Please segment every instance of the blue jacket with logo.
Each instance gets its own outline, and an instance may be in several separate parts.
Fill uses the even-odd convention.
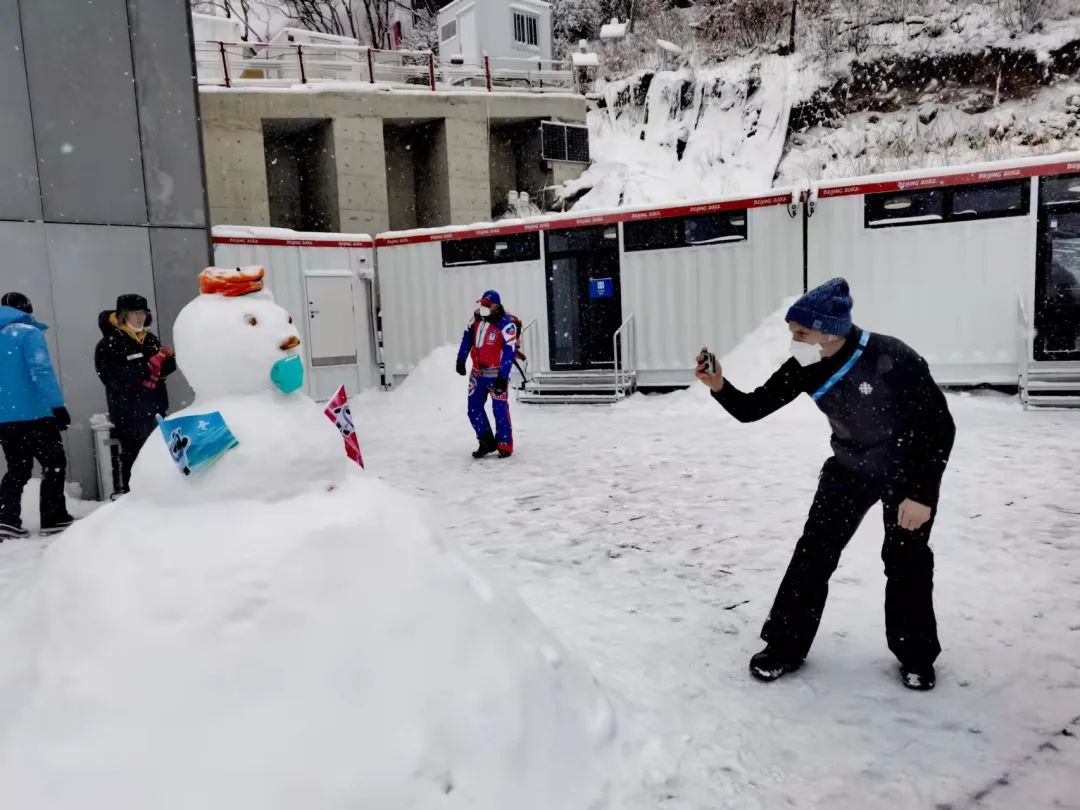
[[[12,307],[0,306],[0,423],[22,422],[52,417],[54,408],[64,407],[64,400],[49,355],[44,333],[47,326],[36,321],[32,316]]]

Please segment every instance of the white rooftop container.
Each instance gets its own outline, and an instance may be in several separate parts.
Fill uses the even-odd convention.
[[[192,13],[193,38],[196,43],[207,42],[241,43],[244,31],[244,25],[240,20],[199,13]]]
[[[456,0],[439,11],[437,20],[439,29],[439,52],[442,57],[460,56],[466,64],[480,65],[485,55],[494,60],[505,61],[505,67],[511,67],[513,63],[507,60],[522,60],[548,62],[552,61],[552,9],[550,4],[541,0]]]

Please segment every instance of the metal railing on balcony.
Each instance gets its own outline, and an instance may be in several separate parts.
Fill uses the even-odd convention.
[[[234,88],[249,87],[282,87],[320,83],[365,83],[432,90],[474,90],[492,92],[576,92],[575,72],[570,62],[516,58],[484,58],[480,64],[472,64],[460,57],[440,57],[425,51],[392,51],[337,44],[305,44],[269,45],[261,43],[228,43],[220,41],[202,41],[195,44],[197,77],[200,85]]]

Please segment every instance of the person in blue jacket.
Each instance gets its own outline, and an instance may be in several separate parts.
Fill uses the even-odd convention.
[[[47,327],[34,319],[32,304],[26,296],[17,292],[9,292],[0,297],[0,442],[8,469],[0,484],[0,539],[28,536],[28,531],[21,527],[21,500],[24,489],[31,477],[34,459],[41,464],[40,514],[42,535],[56,533],[71,525],[73,519],[67,510],[64,493],[66,458],[60,434],[71,422],[49,355],[44,333]]]
[[[472,364],[468,393],[468,415],[479,442],[479,447],[473,454],[473,458],[481,458],[497,451],[500,458],[509,457],[513,451],[512,425],[510,420],[508,386],[517,347],[518,331],[515,322],[504,310],[499,293],[493,289],[484,293],[472,318],[463,335],[458,352],[456,370],[459,375],[466,376],[466,358],[471,356]],[[493,432],[485,410],[485,403],[490,394],[492,401],[492,409],[497,429]]]

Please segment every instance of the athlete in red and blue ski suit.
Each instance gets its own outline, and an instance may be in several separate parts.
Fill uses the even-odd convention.
[[[457,372],[465,376],[465,359],[471,355],[472,369],[469,381],[468,415],[479,442],[479,448],[473,454],[477,459],[496,451],[502,459],[513,453],[512,427],[509,410],[508,383],[516,352],[518,335],[516,326],[501,305],[501,299],[497,291],[488,290],[478,302],[479,306],[463,335],[457,358]],[[496,428],[494,434],[484,408],[489,392],[492,399],[492,411],[495,418]]]

